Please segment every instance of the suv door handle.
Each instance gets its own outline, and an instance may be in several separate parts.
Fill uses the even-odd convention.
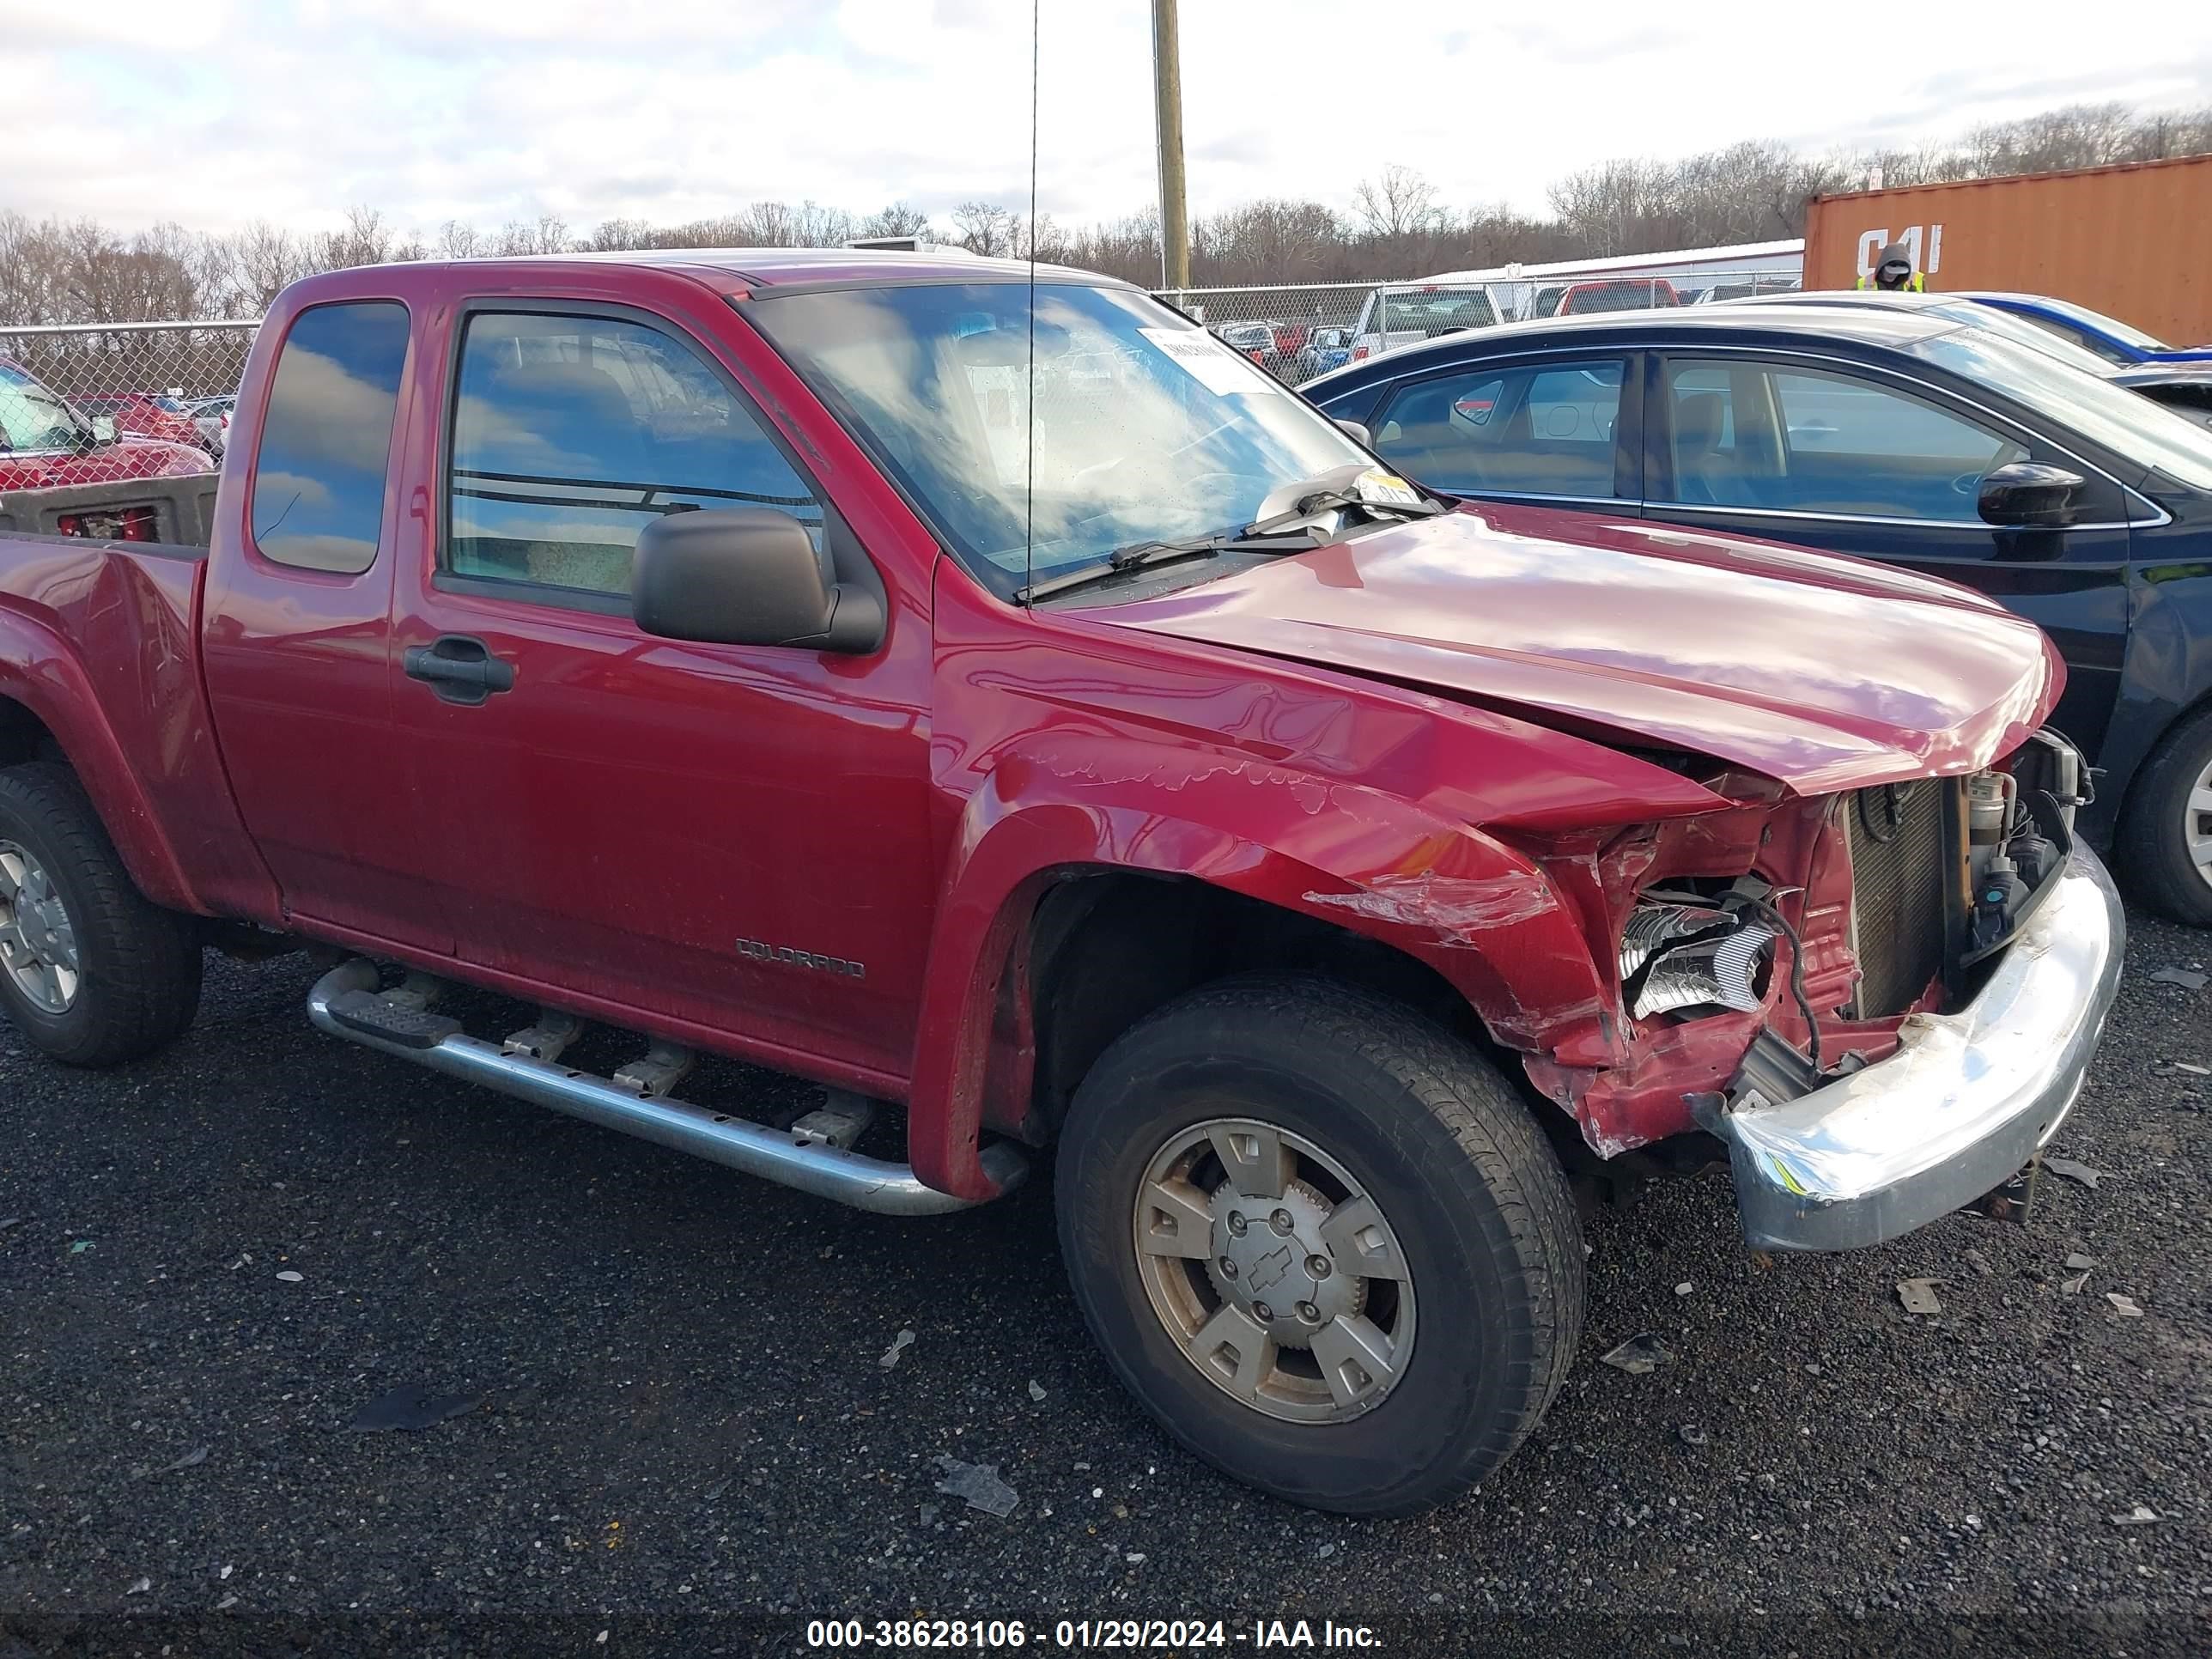
[[[428,647],[410,647],[404,654],[404,671],[409,678],[429,684],[441,701],[465,705],[482,705],[492,693],[510,690],[515,683],[515,672],[512,663],[493,655],[483,641],[471,636],[444,635]]]

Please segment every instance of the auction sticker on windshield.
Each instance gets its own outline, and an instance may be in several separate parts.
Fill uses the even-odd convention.
[[[1203,331],[1141,327],[1137,331],[1163,354],[1199,381],[1206,390],[1218,395],[1275,394],[1279,386]]]

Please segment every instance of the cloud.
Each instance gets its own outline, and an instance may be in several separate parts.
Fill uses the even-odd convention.
[[[98,8],[40,8],[9,22],[10,143],[0,209],[139,227],[163,218],[217,230],[257,217],[323,229],[361,202],[412,227],[561,214],[580,229],[614,216],[669,222],[730,213],[752,199],[815,200],[863,211],[902,198],[939,214],[969,198],[1026,202],[1030,164],[1030,0],[669,0],[613,14],[596,0],[198,0],[182,13],[163,0],[106,0]],[[1334,0],[1278,0],[1257,28],[1248,8],[1190,5],[1182,9],[1186,143],[1193,212],[1214,212],[1260,196],[1305,196],[1347,208],[1358,182],[1389,159],[1419,168],[1448,203],[1540,206],[1552,179],[1610,156],[1684,154],[1743,139],[1783,136],[1817,150],[1842,140],[1910,144],[2071,96],[2212,100],[2212,60],[2197,40],[2145,52],[2176,35],[2171,0],[2106,0],[2093,29],[2055,0],[2021,0],[1995,29],[1985,9],[1952,0],[1914,11],[1908,28],[1817,9],[1686,11],[1656,21],[1648,0],[1593,0],[1556,19],[1468,21],[1457,0],[1400,0],[1383,13]],[[1037,187],[1041,206],[1065,222],[1143,211],[1155,198],[1148,9],[1062,4],[1042,7]],[[2067,41],[2058,74],[2048,47]]]

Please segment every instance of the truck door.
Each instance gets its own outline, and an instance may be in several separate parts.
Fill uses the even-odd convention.
[[[288,913],[318,932],[335,929],[433,954],[451,951],[451,927],[422,890],[403,818],[413,778],[392,740],[387,653],[394,566],[405,522],[386,473],[389,456],[405,453],[403,387],[409,368],[410,310],[395,297],[312,305],[285,323],[283,342],[264,396],[249,385],[239,407],[262,412],[258,431],[235,431],[221,501],[225,517],[204,601],[202,661],[225,769],[243,818],[279,885]]]
[[[886,644],[872,656],[676,642],[643,635],[629,614],[629,559],[639,530],[662,514],[696,508],[763,505],[788,513],[845,560],[867,557],[820,476],[821,447],[801,461],[714,350],[670,318],[596,302],[461,296],[441,346],[447,392],[437,457],[420,482],[434,533],[400,578],[394,622],[394,720],[411,757],[420,874],[468,961],[550,1001],[612,1019],[634,1010],[675,1034],[727,1034],[769,1060],[790,1050],[902,1079],[908,1066],[931,903],[925,812],[930,664],[925,594],[902,605],[892,571]]]

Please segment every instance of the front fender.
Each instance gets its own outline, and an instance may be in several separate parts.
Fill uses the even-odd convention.
[[[1039,896],[1053,880],[1078,870],[1118,869],[1188,877],[1372,937],[1427,963],[1462,993],[1501,1043],[1534,1053],[1604,1028],[1603,984],[1572,910],[1534,861],[1474,829],[1371,788],[1250,757],[1169,748],[1138,738],[1062,732],[1036,734],[1008,746],[962,807],[943,876],[917,1040],[909,1115],[910,1156],[926,1182],[972,1197],[986,1058],[999,987]]]

